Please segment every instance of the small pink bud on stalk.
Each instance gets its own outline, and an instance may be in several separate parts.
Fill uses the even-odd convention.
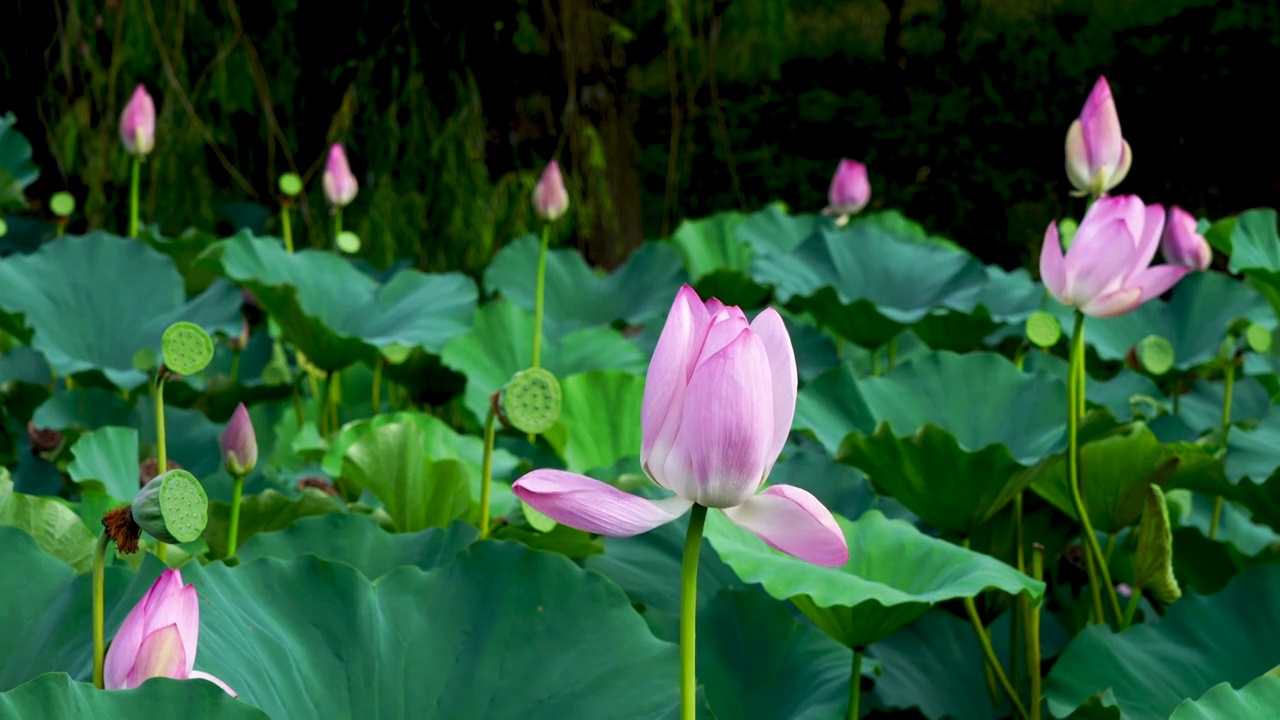
[[[335,143],[331,146],[322,180],[323,188],[327,199],[334,208],[342,208],[349,204],[356,197],[358,190],[358,182],[350,169],[343,145]]]
[[[534,190],[533,197],[533,205],[538,216],[548,222],[553,222],[562,216],[567,210],[569,203],[569,198],[557,160],[552,160],[547,166],[541,176]]]
[[[223,460],[228,473],[237,478],[247,476],[256,466],[258,451],[255,432],[249,415],[243,403],[239,403],[227,425],[221,442]]]
[[[133,689],[152,677],[166,677],[180,680],[203,679],[212,682],[234,697],[236,693],[223,681],[210,674],[194,670],[199,630],[199,601],[194,585],[184,585],[178,569],[166,569],[123,621],[105,657],[104,670],[104,687],[109,690]]]
[[[1191,214],[1176,206],[1172,206],[1167,219],[1161,243],[1162,254],[1167,263],[1200,271],[1206,270],[1212,262],[1212,250],[1207,240],[1200,234],[1196,232],[1196,220]]]
[[[1067,176],[1076,190],[1071,194],[1079,196],[1089,195],[1102,196],[1121,182],[1129,171],[1132,160],[1132,152],[1128,142],[1122,136],[1118,115],[1110,87],[1104,76],[1100,76],[1092,90],[1080,115],[1069,127],[1065,147]]]
[[[156,114],[154,103],[143,85],[139,83],[121,115],[119,129],[122,142],[129,153],[141,159],[148,155],[154,149]]]
[[[870,200],[871,191],[866,165],[846,158],[841,160],[831,182],[829,189],[829,204],[822,212],[826,215],[835,217],[837,226],[844,226],[851,216],[863,210]]]

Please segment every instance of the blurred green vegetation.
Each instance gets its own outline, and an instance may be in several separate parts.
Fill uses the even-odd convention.
[[[404,257],[423,269],[459,268],[477,273],[499,246],[537,227],[527,197],[544,162],[558,156],[567,169],[573,207],[559,237],[602,265],[614,265],[645,237],[668,236],[681,219],[778,200],[809,211],[823,206],[829,177],[841,155],[869,164],[876,206],[894,207],[990,260],[1010,266],[1026,262],[1049,219],[1084,207],[1069,197],[1061,160],[1064,135],[1098,73],[1108,74],[1135,157],[1134,170],[1119,190],[1214,217],[1280,200],[1280,136],[1261,105],[1280,69],[1280,5],[1263,1],[947,0],[552,0],[499,3],[358,3],[302,6],[295,0],[108,0],[12,0],[0,25],[0,113],[12,110],[32,144],[43,176],[26,191],[39,215],[53,192],[70,189],[82,208],[69,229],[121,228],[126,214],[128,161],[117,142],[117,117],[135,83],[143,82],[157,99],[158,149],[144,169],[143,218],[171,236],[193,226],[225,231],[246,223],[277,234],[276,177],[296,171],[306,183],[299,244],[328,245],[329,216],[319,186],[327,143],[345,142],[362,190],[343,220],[364,239],[363,255],[380,267]]]

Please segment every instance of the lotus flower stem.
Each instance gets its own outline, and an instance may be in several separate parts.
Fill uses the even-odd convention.
[[[239,523],[242,491],[245,479],[243,475],[236,475],[233,480],[233,492],[227,540],[227,559],[229,560],[235,557],[238,547],[238,527]]]
[[[104,576],[105,554],[109,541],[108,535],[104,532],[99,537],[96,547],[92,579],[92,612],[93,634],[93,681],[95,686],[100,689],[104,689]]]
[[[1015,687],[1020,686],[1020,668],[1018,648],[1021,640],[1021,631],[1028,627],[1027,615],[1029,611],[1029,602],[1025,594],[1018,594],[1014,600],[1015,609],[1011,617],[1010,636],[1010,657],[1012,680]],[[1026,566],[1024,549],[1023,510],[1023,492],[1019,491],[1015,496],[1013,506],[1015,533],[1015,554],[1017,570],[1021,573],[1026,573]]]
[[[1040,618],[1041,606],[1038,605],[1027,612],[1027,635],[1026,639],[1028,668],[1030,683],[1030,720],[1039,720],[1041,716],[1041,677]],[[1036,542],[1033,546],[1032,567],[1032,577],[1039,581],[1043,579],[1043,562],[1044,546]]]
[[[289,207],[286,205],[281,207],[282,234],[286,249],[289,254],[293,254],[294,248],[292,234],[291,221]]]
[[[897,345],[897,339],[896,336],[888,341],[887,348],[887,371],[893,371],[896,365]]]
[[[1142,595],[1142,589],[1140,585],[1135,585],[1126,605],[1123,619],[1120,625],[1120,631],[1128,628],[1132,623],[1134,617],[1139,606]]]
[[[490,489],[492,474],[492,458],[494,450],[496,429],[495,424],[496,415],[492,409],[487,414],[485,427],[484,452],[482,460],[482,471],[479,527],[481,540],[486,539],[489,533],[490,495]]]
[[[168,471],[167,452],[167,445],[165,425],[163,392],[165,379],[165,370],[163,365],[157,375],[153,395],[155,411],[155,416],[157,451],[157,472],[161,474]],[[165,542],[157,541],[155,553],[158,559],[165,563],[167,550]]]
[[[381,381],[383,360],[380,354],[375,363],[373,373],[371,390],[372,412],[374,416],[378,415],[380,411],[381,399]]]
[[[241,352],[236,350],[233,354],[232,363],[230,371],[230,378],[232,383],[235,384],[238,380],[239,369],[241,357]]]
[[[860,716],[860,694],[861,668],[864,652],[864,648],[854,648],[853,652],[852,669],[852,673],[850,681],[850,704],[847,716],[848,720],[857,720]]]
[[[135,155],[132,160],[131,167],[130,210],[129,221],[129,228],[128,237],[135,238],[138,236],[139,218],[140,180],[141,158]]]
[[[1080,482],[1079,425],[1083,411],[1086,373],[1085,369],[1084,314],[1077,309],[1073,329],[1068,394],[1068,476],[1073,502],[1082,526],[1086,564],[1092,597],[1094,620],[1100,622],[1104,615],[1101,597],[1101,586],[1107,587],[1115,617],[1120,623],[1122,615],[1118,599],[1111,581],[1107,562],[1088,516],[1087,507],[1084,501]]]
[[[343,232],[342,212],[341,208],[336,208],[334,214],[334,227],[333,232],[335,249],[339,249],[337,245],[337,238]]]
[[[1028,714],[1011,682],[1005,672],[995,652],[985,628],[977,611],[973,597],[965,597],[964,604],[968,615],[974,627],[986,661],[988,666],[995,675],[1001,687],[1015,709],[1019,717],[1026,719]]]
[[[692,507],[683,556],[681,584],[680,645],[681,657],[681,720],[696,720],[696,626],[698,561],[707,508],[695,503]]]
[[[1221,424],[1222,432],[1222,441],[1224,452],[1227,445],[1228,436],[1231,426],[1231,417],[1235,372],[1234,357],[1230,357],[1224,372],[1224,395]],[[1220,523],[1224,502],[1224,498],[1220,495],[1216,497],[1208,534],[1209,540],[1215,540]]]
[[[536,276],[535,303],[535,323],[532,350],[532,367],[540,367],[540,353],[544,312],[545,274],[550,235],[550,224],[546,224],[543,229]]]
[[[319,429],[322,436],[327,437],[333,430],[330,421],[331,416],[330,405],[332,401],[332,387],[334,376],[334,372],[329,372],[326,376],[319,405]]]

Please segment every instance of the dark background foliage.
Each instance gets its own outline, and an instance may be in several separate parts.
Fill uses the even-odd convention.
[[[27,194],[37,203],[66,188],[81,201],[77,226],[118,228],[125,216],[127,161],[115,138],[118,115],[136,82],[146,83],[160,113],[158,151],[145,168],[144,217],[172,235],[191,225],[228,230],[235,224],[273,224],[275,178],[292,169],[309,182],[303,233],[315,239],[327,232],[319,179],[327,142],[345,142],[362,189],[345,222],[363,237],[368,258],[383,266],[402,256],[425,268],[481,268],[499,245],[533,227],[527,194],[544,162],[558,156],[568,171],[574,208],[563,236],[599,264],[612,265],[645,238],[667,236],[681,219],[781,200],[797,211],[822,208],[830,175],[841,155],[869,164],[876,205],[898,208],[991,261],[1010,266],[1030,261],[1047,221],[1084,206],[1068,196],[1061,155],[1065,132],[1099,73],[1108,75],[1136,160],[1120,190],[1214,217],[1280,201],[1280,140],[1271,98],[1280,72],[1280,7],[1269,1],[952,0],[519,0],[508,2],[301,3],[292,0],[7,0],[0,9],[0,112],[14,111],[44,173]]]

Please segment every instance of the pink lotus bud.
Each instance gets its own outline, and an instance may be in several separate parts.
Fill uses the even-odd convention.
[[[107,690],[131,689],[154,677],[209,680],[234,697],[236,693],[220,679],[194,669],[199,629],[199,611],[198,598],[194,585],[184,585],[178,569],[166,569],[123,621],[106,654],[104,664],[104,685]]]
[[[552,222],[561,217],[567,210],[569,203],[569,198],[557,160],[552,160],[546,167],[533,192],[533,204],[537,215],[545,221]]]
[[[356,197],[358,190],[358,183],[350,169],[344,149],[342,145],[336,143],[331,146],[322,180],[324,192],[330,204],[337,208],[345,207]]]
[[[837,217],[837,224],[842,225],[847,221],[849,216],[859,213],[869,203],[871,192],[866,165],[846,158],[841,160],[831,182],[829,189],[829,205],[823,210],[823,214]]]
[[[1100,76],[1090,94],[1078,119],[1072,122],[1066,140],[1066,172],[1077,192],[1072,194],[1101,196],[1121,182],[1129,171],[1132,159],[1131,147],[1122,136],[1117,112],[1110,88],[1104,76]]]
[[[243,403],[239,403],[227,425],[221,443],[224,466],[233,477],[243,477],[252,471],[256,465],[258,450],[255,432],[249,415]]]
[[[1196,221],[1193,215],[1174,205],[1170,210],[1166,223],[1161,243],[1162,254],[1168,263],[1202,271],[1208,268],[1212,261],[1212,250],[1206,239],[1196,231]]]
[[[640,460],[650,478],[676,495],[654,502],[590,478],[558,470],[534,470],[513,484],[514,493],[535,509],[571,527],[612,536],[635,535],[680,517],[695,503],[722,510],[731,521],[755,533],[769,546],[816,564],[839,567],[848,561],[848,544],[830,512],[809,492],[794,486],[776,485],[760,491],[787,439],[795,411],[798,377],[792,344],[782,318],[770,307],[749,323],[739,307],[726,307],[715,299],[705,302],[687,285],[677,294],[648,368],[641,413],[642,441]]]
[[[154,149],[156,113],[154,103],[143,84],[139,84],[121,115],[119,129],[121,140],[129,153],[140,158],[145,157]]]
[[[1136,196],[1104,196],[1094,202],[1079,225],[1069,250],[1064,257],[1056,223],[1050,223],[1046,231],[1040,262],[1041,279],[1057,301],[1095,317],[1114,317],[1128,313],[1146,301],[1167,291],[1188,272],[1188,268],[1176,265],[1150,265],[1159,244],[1165,216],[1161,205],[1146,205]]]

